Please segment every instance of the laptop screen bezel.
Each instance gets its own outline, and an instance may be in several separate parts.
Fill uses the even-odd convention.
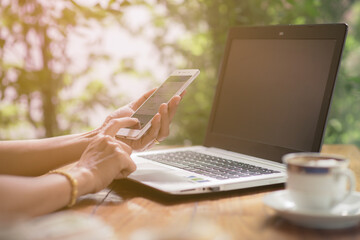
[[[337,23],[335,24],[296,25],[263,26],[249,27],[235,27],[230,29],[227,40],[219,74],[217,87],[214,97],[213,104],[205,139],[204,146],[209,147],[214,147],[274,161],[281,162],[281,158],[285,153],[305,151],[314,152],[319,152],[322,145],[327,119],[335,84],[345,40],[347,32],[347,25],[343,23]],[[225,72],[230,51],[232,41],[237,39],[330,39],[336,40],[334,51],[331,62],[331,66],[326,85],[325,92],[323,96],[320,113],[316,127],[314,140],[311,149],[302,150],[286,148],[280,146],[276,146],[235,138],[221,134],[217,134],[213,132],[214,120],[218,105],[219,97],[224,79]]]

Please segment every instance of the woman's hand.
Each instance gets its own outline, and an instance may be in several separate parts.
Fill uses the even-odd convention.
[[[179,96],[175,96],[167,103],[162,103],[159,109],[159,113],[156,114],[151,123],[151,127],[149,129],[141,138],[137,140],[133,140],[118,138],[120,140],[132,147],[132,149],[140,151],[147,149],[151,147],[155,144],[155,140],[160,141],[164,140],[169,134],[169,127],[177,109],[179,103],[185,92]],[[100,129],[105,128],[111,120],[131,116],[151,95],[156,89],[152,89],[136,100],[123,107],[118,109],[108,116]]]
[[[116,178],[122,178],[126,177],[136,169],[136,166],[130,157],[132,151],[131,147],[121,141],[115,139],[114,137],[119,128],[130,127],[138,123],[138,120],[132,118],[126,117],[124,118],[114,119],[110,120],[107,124],[88,146],[83,153],[80,159],[73,169],[69,170],[72,172],[86,171],[90,176],[86,185],[87,190],[86,193],[99,191],[106,187]]]

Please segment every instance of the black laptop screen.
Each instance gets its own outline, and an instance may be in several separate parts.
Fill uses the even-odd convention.
[[[321,147],[332,96],[347,31],[347,24],[290,25],[272,26],[236,27],[230,29],[219,76],[219,80],[216,91],[204,145],[208,147],[220,148],[252,156],[280,162],[283,155],[290,152],[308,151],[315,152],[319,151]]]
[[[217,112],[214,118],[212,130],[214,134],[236,138],[252,142],[302,151],[308,151],[312,149],[314,138],[323,101],[324,93],[328,79],[336,42],[334,39],[302,39],[298,40],[264,39],[234,39],[231,44],[217,105]]]

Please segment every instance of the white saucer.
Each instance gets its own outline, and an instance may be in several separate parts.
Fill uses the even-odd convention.
[[[360,193],[355,192],[344,201],[329,211],[310,211],[297,208],[295,204],[292,200],[287,189],[266,194],[263,200],[264,204],[276,211],[282,217],[296,224],[306,227],[324,229],[338,229],[356,226],[360,221]]]

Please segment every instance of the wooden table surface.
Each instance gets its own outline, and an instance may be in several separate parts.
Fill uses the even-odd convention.
[[[269,192],[284,189],[284,184],[218,193],[214,193],[188,196],[173,196],[161,193],[129,180],[116,180],[108,188],[98,193],[82,197],[74,207],[63,211],[74,211],[96,216],[112,227],[118,239],[215,239],[216,235],[220,239],[272,239],[276,240],[283,239],[289,240],[294,239],[360,239],[360,225],[355,227],[341,230],[322,230],[310,229],[294,225],[276,215],[274,211],[264,205],[262,201],[265,194]],[[360,172],[360,152],[355,145],[323,145],[322,153],[340,154],[347,157],[351,160],[350,167],[354,172],[359,184]],[[356,189],[360,191],[360,183]]]

